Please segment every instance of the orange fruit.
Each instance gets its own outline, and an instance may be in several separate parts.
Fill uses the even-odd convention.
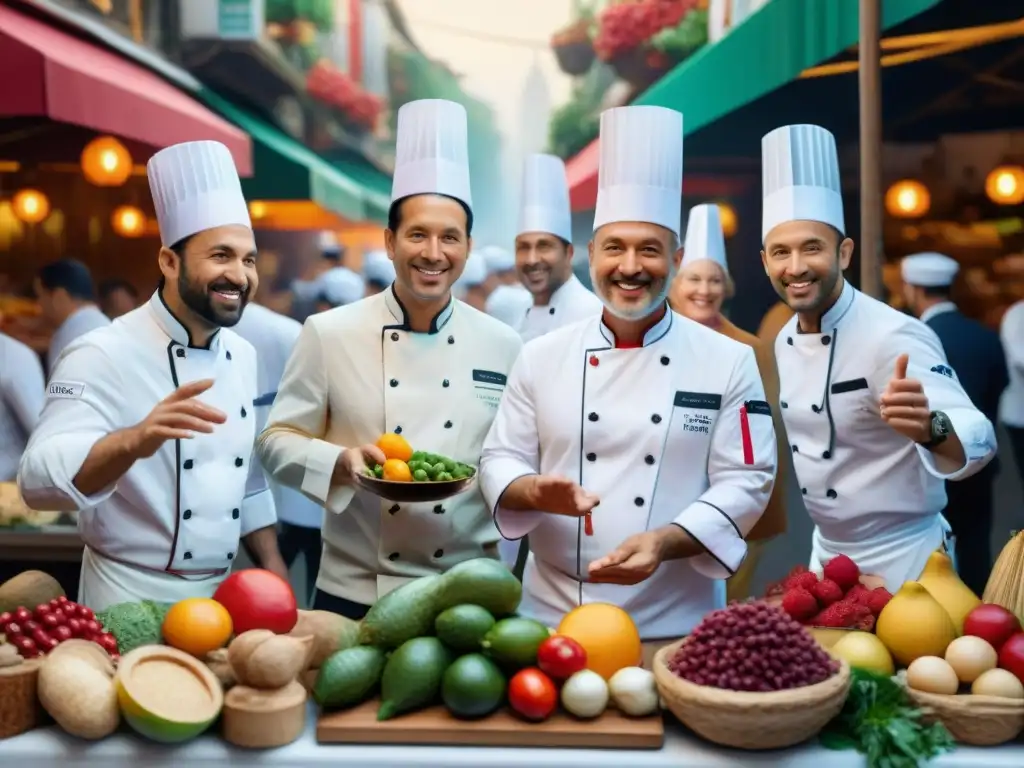
[[[408,465],[404,460],[388,458],[383,465],[382,479],[389,481],[402,482],[411,482],[413,478],[412,473]]]
[[[199,658],[226,645],[232,634],[233,629],[231,617],[226,608],[211,598],[188,598],[173,605],[165,616],[161,631],[166,644]]]
[[[396,459],[407,463],[411,458],[413,453],[413,449],[405,438],[395,433],[386,433],[379,438],[376,444],[385,455],[386,459]]]
[[[607,680],[622,668],[641,665],[642,645],[638,629],[628,613],[617,606],[605,603],[591,603],[579,607],[566,614],[557,628],[557,635],[570,637],[583,647],[587,655],[587,668],[599,674]]]

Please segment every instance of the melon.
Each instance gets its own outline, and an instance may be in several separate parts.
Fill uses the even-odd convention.
[[[55,598],[66,595],[63,588],[53,577],[43,572],[35,570],[30,570],[21,573],[4,582],[0,587],[0,613],[14,610],[19,607],[24,607],[32,610],[41,604],[47,603]]]
[[[166,646],[142,646],[120,658],[115,680],[119,705],[124,719],[139,734],[159,743],[180,743],[199,736],[217,719],[223,706],[224,696],[223,689],[217,678],[205,664],[188,654]]]

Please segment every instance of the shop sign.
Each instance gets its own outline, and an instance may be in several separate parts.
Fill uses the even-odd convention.
[[[190,39],[253,41],[262,38],[265,24],[265,0],[205,0],[201,2],[180,2],[181,14],[181,33],[183,38]]]

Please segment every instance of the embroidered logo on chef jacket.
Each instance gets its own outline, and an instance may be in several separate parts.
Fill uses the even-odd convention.
[[[945,365],[940,364],[932,367],[930,371],[934,373],[938,373],[947,377],[951,379],[956,379],[955,374],[953,370],[949,367]]]
[[[81,398],[84,393],[85,383],[80,382],[58,381],[51,381],[47,389],[47,393],[48,397],[68,399],[76,399]]]
[[[507,380],[507,375],[500,373],[486,370],[474,369],[472,373],[475,395],[477,399],[496,409],[500,402]]]

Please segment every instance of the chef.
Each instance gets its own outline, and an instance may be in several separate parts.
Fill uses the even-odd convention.
[[[382,433],[397,433],[413,446],[477,466],[484,438],[493,420],[521,342],[514,330],[452,297],[452,286],[465,268],[471,246],[472,210],[467,153],[467,117],[463,106],[443,100],[419,100],[405,105],[399,110],[395,169],[386,245],[397,272],[394,284],[381,294],[308,318],[287,367],[258,450],[265,467],[281,483],[299,490],[326,508],[323,555],[314,606],[359,620],[377,599],[410,579],[444,571],[460,561],[483,556],[497,557],[497,532],[479,488],[437,503],[394,503],[355,488],[353,478],[370,462],[384,462],[384,454],[374,444]]]
[[[317,292],[317,311],[320,312],[357,301],[364,297],[366,289],[363,277],[358,273],[344,266],[337,266],[324,273],[316,280]]]
[[[480,249],[479,254],[484,257],[488,272],[487,288],[489,292],[494,290],[498,285],[514,285],[518,283],[516,271],[515,255],[501,246],[490,245]]]
[[[532,296],[521,284],[511,285],[499,284],[488,296],[485,303],[485,313],[500,320],[514,329],[518,329],[521,324],[527,310],[532,304]]]
[[[43,414],[23,456],[18,479],[25,501],[35,509],[77,511],[84,548],[79,601],[98,611],[116,603],[148,599],[166,603],[212,594],[230,569],[242,536],[264,567],[287,576],[276,545],[274,501],[251,460],[256,428],[253,407],[257,386],[257,365],[254,347],[226,328],[236,324],[257,286],[255,242],[235,166],[227,148],[215,141],[179,144],[156,153],[146,166],[163,244],[158,257],[162,285],[146,304],[72,343],[65,349],[49,382]]]
[[[486,306],[486,300],[489,294],[488,279],[489,275],[486,258],[479,253],[471,253],[464,264],[463,271],[454,285],[456,296],[463,301],[478,310],[484,311]]]
[[[835,137],[816,125],[794,125],[776,129],[763,138],[763,265],[776,291],[795,313],[775,339],[782,413],[791,446],[793,464],[807,510],[815,524],[812,543],[812,566],[816,568],[839,553],[848,555],[867,573],[882,577],[890,591],[919,576],[930,553],[947,544],[948,525],[940,514],[946,502],[943,480],[958,480],[976,473],[993,457],[996,447],[993,426],[971,402],[948,363],[938,338],[926,325],[856,290],[843,279],[855,245],[846,235]]]
[[[583,603],[609,602],[631,613],[645,642],[687,634],[707,612],[725,605],[725,582],[742,564],[747,548],[744,539],[760,518],[773,487],[776,454],[774,429],[752,349],[669,311],[666,298],[679,261],[683,126],[680,113],[659,107],[638,106],[610,109],[601,116],[599,188],[589,257],[592,281],[604,307],[603,313],[528,342],[515,366],[483,451],[480,482],[501,534],[511,540],[530,534],[531,553],[526,565],[521,613],[554,627],[564,613]],[[694,365],[693,360],[713,360],[715,365]]]
[[[602,305],[600,300],[574,276],[572,265],[573,259],[571,212],[564,163],[553,155],[533,154],[526,159],[523,176],[522,199],[515,249],[517,271],[522,284],[533,294],[533,305],[527,312],[520,329],[525,342],[554,329],[600,313]]]
[[[395,278],[395,271],[394,266],[387,254],[387,250],[373,250],[364,255],[362,272],[365,283],[365,292],[367,296],[377,294],[389,287]]]
[[[0,332],[0,483],[15,481],[19,462],[31,434],[37,423],[44,404],[45,379],[40,358],[31,348],[10,336]]]

